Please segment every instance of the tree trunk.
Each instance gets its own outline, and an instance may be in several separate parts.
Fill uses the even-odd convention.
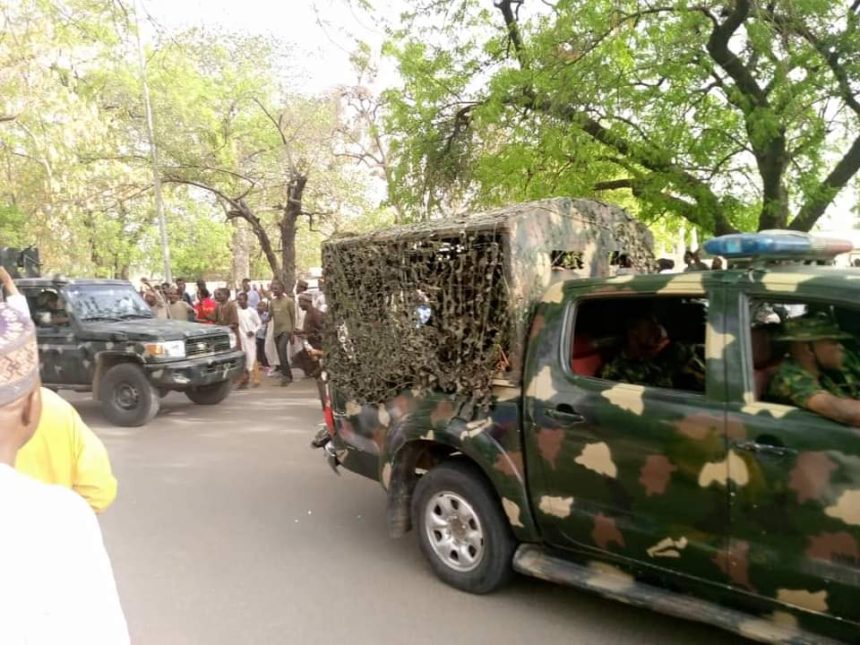
[[[272,271],[274,277],[278,277],[282,276],[280,263],[267,232],[261,221],[253,212],[243,199],[226,200],[230,207],[227,212],[227,220],[241,219],[248,223],[251,227],[252,231],[257,238],[263,253]]]
[[[239,288],[243,279],[250,277],[250,258],[248,233],[246,221],[242,218],[233,220],[232,245],[231,282],[230,288]]]
[[[282,270],[281,275],[287,292],[291,292],[296,280],[296,237],[298,220],[302,212],[302,204],[303,194],[307,181],[307,176],[293,170],[288,188],[288,199],[283,211],[283,216],[279,225],[281,237],[282,253],[281,264]]]

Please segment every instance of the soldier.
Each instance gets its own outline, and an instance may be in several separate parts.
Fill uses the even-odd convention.
[[[704,391],[705,375],[705,366],[702,360],[697,356],[693,347],[683,343],[674,342],[669,339],[664,328],[653,313],[639,313],[631,318],[628,322],[626,333],[626,345],[622,352],[601,368],[600,377],[609,380],[641,385]]]
[[[806,409],[843,424],[860,427],[860,356],[846,348],[840,341],[851,339],[851,335],[842,331],[831,317],[823,313],[788,320],[784,323],[782,331],[775,339],[790,342],[788,355],[780,365],[768,388],[768,400]]]

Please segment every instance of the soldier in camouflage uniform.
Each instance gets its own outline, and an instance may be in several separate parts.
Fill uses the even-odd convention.
[[[636,316],[630,320],[627,329],[627,344],[620,354],[602,368],[599,377],[609,380],[641,385],[704,391],[705,375],[705,367],[703,361],[697,356],[693,347],[683,343],[672,342],[667,336],[665,330],[653,314],[645,313]]]
[[[826,313],[787,320],[777,340],[790,341],[789,354],[782,363],[771,381],[768,391],[768,398],[774,401],[800,407],[845,424],[860,427],[860,356],[845,347],[840,341],[852,339],[852,335],[842,331]]]

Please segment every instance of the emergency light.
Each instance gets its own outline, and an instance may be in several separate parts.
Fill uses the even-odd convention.
[[[797,260],[816,260],[831,259],[836,255],[850,251],[854,248],[851,241],[839,239],[818,237],[802,232],[783,230],[770,230],[757,233],[745,233],[725,235],[706,241],[703,248],[709,255],[722,256],[728,259]]]

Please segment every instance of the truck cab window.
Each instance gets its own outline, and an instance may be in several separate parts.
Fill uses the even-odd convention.
[[[707,313],[707,301],[701,298],[685,297],[661,297],[657,298],[623,298],[585,300],[577,305],[571,349],[571,369],[576,375],[600,378],[618,382],[696,392],[705,392],[705,373],[704,350]]]
[[[788,405],[811,411],[836,421],[860,426],[860,310],[813,302],[755,300],[750,303],[750,359],[756,399]]]
[[[67,310],[67,305],[62,295],[57,291],[53,289],[44,289],[36,293],[27,294],[28,303],[35,323],[38,327],[60,327],[69,325],[69,318]]]

